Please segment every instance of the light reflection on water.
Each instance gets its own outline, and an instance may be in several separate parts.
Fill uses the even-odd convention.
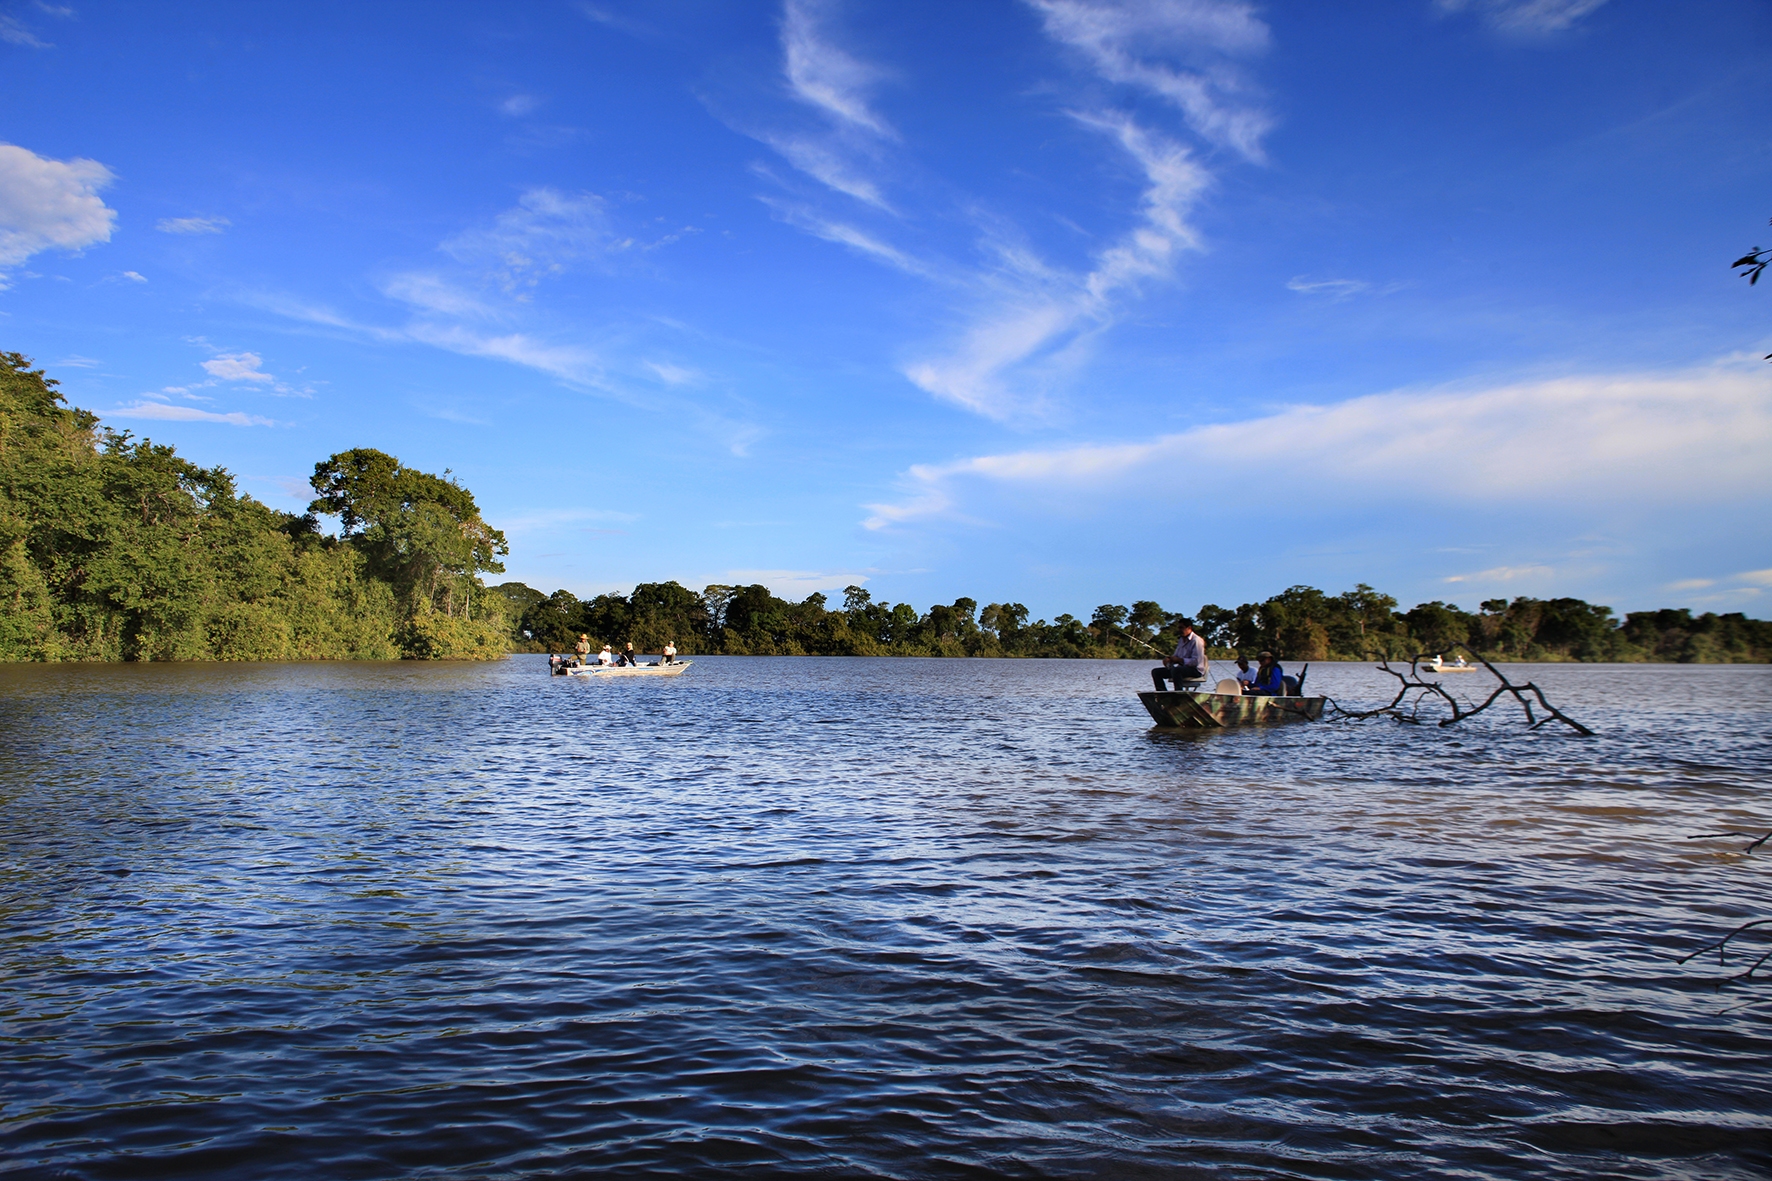
[[[1194,735],[1153,732],[1132,691],[1149,683],[1138,662],[702,659],[677,681],[554,680],[528,656],[492,666],[357,665],[0,668],[1,1170],[17,1175],[247,1177],[556,1176],[588,1171],[886,1176],[1762,1176],[1772,1164],[1771,987],[1716,991],[1713,967],[1672,961],[1743,919],[1772,912],[1768,858],[1687,834],[1772,825],[1772,673],[1765,668],[1544,666],[1523,671],[1599,737],[1527,732],[1508,715],[1451,728],[1317,724]],[[1390,695],[1367,666],[1317,665],[1308,687],[1354,702]]]

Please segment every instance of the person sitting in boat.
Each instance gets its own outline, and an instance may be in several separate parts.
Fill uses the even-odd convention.
[[[630,667],[637,667],[638,663],[632,641],[628,641],[618,663],[619,664]]]
[[[1178,686],[1185,681],[1201,681],[1209,677],[1209,663],[1204,640],[1195,631],[1191,623],[1183,622],[1180,626],[1180,638],[1172,655],[1165,657],[1163,666],[1150,670],[1156,691],[1164,692],[1166,680]]]
[[[598,665],[611,665],[615,663],[615,657],[610,645],[606,643],[598,654],[597,661]]]
[[[1259,663],[1255,678],[1248,690],[1252,694],[1270,696],[1286,696],[1286,689],[1283,671],[1271,652],[1264,651],[1259,654]]]
[[[662,658],[662,662],[667,665],[675,663],[677,652],[673,642],[667,641],[663,649]]]
[[[1237,671],[1235,677],[1245,694],[1249,691],[1257,676],[1256,672],[1252,670],[1246,657],[1239,655],[1235,660]]]
[[[588,663],[591,650],[587,634],[581,634],[575,646],[576,662],[580,667]]]

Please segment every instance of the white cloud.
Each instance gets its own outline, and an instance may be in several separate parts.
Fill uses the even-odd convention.
[[[519,94],[508,97],[499,103],[499,110],[507,116],[518,117],[531,113],[540,106],[540,99],[531,95]]]
[[[240,426],[276,426],[273,420],[240,412],[220,413],[203,410],[195,407],[171,405],[165,403],[142,400],[133,405],[102,412],[101,417],[108,419],[132,419],[189,422],[209,422]]]
[[[695,370],[667,362],[645,361],[642,365],[654,373],[660,380],[668,385],[683,385],[697,383],[702,376]]]
[[[1522,502],[1553,495],[1568,503],[1652,506],[1715,504],[1719,498],[1772,495],[1772,376],[1736,362],[1687,372],[1582,376],[1471,390],[1378,393],[1333,405],[1294,407],[1259,419],[1199,427],[1146,442],[1094,445],[993,455],[910,468],[904,500],[894,505],[870,505],[870,529],[953,511],[965,483],[979,482],[1045,494],[1127,493],[1148,485],[1155,474],[1203,469],[1210,460],[1265,455],[1283,458],[1289,481],[1325,495],[1390,492],[1404,479],[1412,499],[1446,502]],[[1421,478],[1432,461],[1432,479]]]
[[[860,254],[904,272],[925,277],[937,277],[938,270],[922,260],[913,257],[853,225],[828,218],[806,206],[763,198],[765,204],[775,211],[782,220],[817,237],[848,247]]]
[[[640,520],[639,514],[615,510],[576,508],[537,511],[501,519],[501,528],[508,534],[516,535],[558,529],[590,522],[627,524]]]
[[[571,195],[544,186],[523,192],[516,207],[499,214],[491,227],[463,232],[442,243],[442,249],[464,263],[488,267],[499,285],[509,292],[535,286],[544,276],[562,273],[570,263],[603,257],[633,247],[633,240],[613,233],[602,198],[585,192]]]
[[[1261,140],[1273,124],[1270,115],[1238,98],[1247,87],[1227,58],[1261,53],[1268,45],[1269,31],[1250,4],[1229,0],[1026,0],[1041,14],[1046,35],[1081,52],[1101,78],[1156,93],[1180,109],[1190,126],[1206,140],[1233,149],[1251,160],[1263,159]],[[1179,69],[1172,58],[1193,58],[1195,69]]]
[[[832,189],[887,212],[893,211],[878,185],[854,159],[858,153],[815,136],[770,133],[760,137],[798,169]]]
[[[49,44],[39,39],[22,23],[10,15],[0,14],[0,41],[32,48],[49,48]]]
[[[148,282],[147,278],[134,270],[122,272],[122,277],[133,282],[140,283],[144,283]]]
[[[578,346],[550,344],[523,333],[488,335],[457,326],[414,323],[404,330],[404,335],[410,339],[464,355],[504,360],[541,371],[576,384],[604,386],[602,368],[595,354]]]
[[[1325,294],[1338,298],[1343,298],[1370,290],[1370,285],[1363,281],[1353,280],[1313,280],[1303,276],[1296,276],[1287,282],[1286,287],[1290,290],[1305,294]]]
[[[1450,13],[1472,10],[1480,13],[1489,25],[1505,31],[1532,34],[1547,34],[1567,29],[1584,16],[1602,6],[1607,0],[1436,0],[1436,6],[1442,11]]]
[[[1676,581],[1665,585],[1664,589],[1672,591],[1687,591],[1707,588],[1715,585],[1715,580],[1709,579],[1696,578]]]
[[[182,218],[164,218],[156,222],[156,228],[159,232],[177,235],[194,235],[219,234],[232,223],[226,217],[186,217]]]
[[[1011,382],[1008,375],[1031,362],[1069,360],[1063,350],[1081,347],[1083,331],[1104,326],[1111,318],[1116,299],[1146,280],[1168,277],[1180,251],[1198,246],[1198,236],[1187,221],[1187,213],[1211,179],[1184,146],[1140,127],[1124,115],[1077,115],[1082,122],[1112,136],[1138,164],[1146,177],[1140,223],[1099,255],[1087,275],[1065,276],[1024,252],[1012,249],[999,255],[1005,265],[986,305],[947,356],[907,365],[905,375],[920,388],[988,417],[1003,419],[1040,411],[1041,395],[1029,392],[1029,381]]]
[[[14,144],[0,144],[0,266],[14,265],[45,249],[77,250],[110,239],[116,215],[96,194],[114,179],[110,170],[95,160],[80,158],[67,161],[50,160]]]
[[[393,276],[381,286],[384,294],[425,311],[460,317],[484,319],[492,318],[497,314],[486,303],[437,274],[425,272],[414,272]]]
[[[720,578],[724,584],[738,586],[762,584],[779,597],[799,602],[812,593],[839,590],[849,585],[865,585],[868,575],[854,572],[827,572],[780,570],[727,570]]]
[[[828,7],[826,0],[785,0],[781,38],[787,79],[795,96],[835,119],[885,137],[894,134],[889,124],[868,106],[867,91],[884,76],[883,71],[846,53],[824,37],[819,24]]]
[[[1548,579],[1555,573],[1552,567],[1544,565],[1527,565],[1523,566],[1500,566],[1473,573],[1448,576],[1443,581],[1450,583],[1475,583],[1482,584],[1505,583],[1523,579],[1540,580]]]
[[[1772,569],[1766,569],[1739,573],[1733,576],[1733,580],[1761,586],[1772,586]]]
[[[262,359],[258,354],[250,352],[222,354],[213,359],[201,363],[202,367],[213,377],[221,380],[260,383],[271,383],[276,380],[273,375],[261,371]]]

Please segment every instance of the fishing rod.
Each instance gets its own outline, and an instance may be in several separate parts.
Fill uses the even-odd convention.
[[[1152,645],[1118,628],[1113,628],[1112,630],[1121,635],[1147,648],[1161,656],[1166,656],[1166,653]]]

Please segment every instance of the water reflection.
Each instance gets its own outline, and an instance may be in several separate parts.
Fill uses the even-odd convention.
[[[671,682],[558,680],[522,657],[493,667],[401,665],[0,668],[0,791],[5,1161],[21,1174],[345,1177],[667,1171],[859,1175],[1749,1176],[1768,1167],[1765,1013],[1671,959],[1765,906],[1767,860],[1684,836],[1764,824],[1772,679],[1765,668],[1544,667],[1524,671],[1599,737],[1529,734],[1510,717],[1452,727],[1302,725],[1194,736],[1153,733],[1135,697],[1144,666],[1109,662],[705,659]],[[1310,687],[1349,700],[1388,698],[1387,679],[1362,666],[1316,665]]]

